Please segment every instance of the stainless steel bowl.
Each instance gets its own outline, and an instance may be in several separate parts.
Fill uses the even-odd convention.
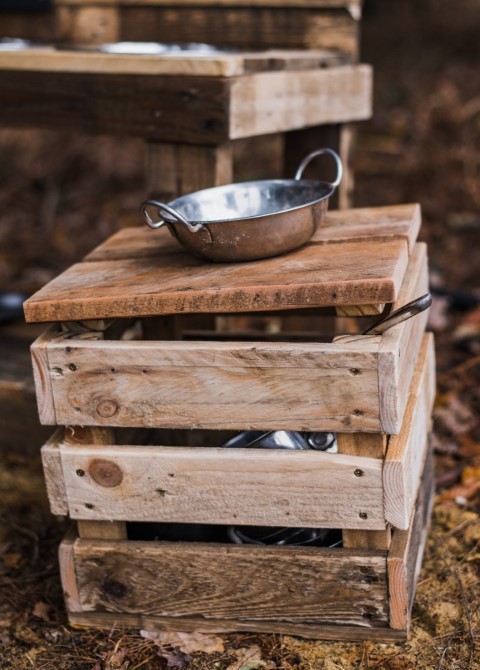
[[[195,255],[208,260],[230,262],[254,260],[278,255],[302,246],[309,240],[325,216],[329,199],[341,180],[343,171],[340,157],[332,149],[319,149],[307,155],[300,165],[293,180],[264,180],[240,183],[202,190],[180,197],[167,204],[154,200],[144,201],[142,211],[148,225],[156,229],[166,226],[183,247]],[[303,172],[312,159],[323,154],[331,155],[336,162],[337,173],[333,183],[302,179]],[[151,213],[152,208],[156,209],[158,218],[154,219]]]

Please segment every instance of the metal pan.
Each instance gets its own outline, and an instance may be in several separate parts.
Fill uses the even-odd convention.
[[[341,160],[333,150],[324,148],[310,153],[301,163],[293,180],[261,180],[234,184],[202,190],[178,198],[167,204],[154,200],[144,201],[142,211],[148,225],[155,229],[166,226],[183,247],[196,256],[213,261],[230,262],[255,260],[275,256],[302,246],[310,239],[325,216],[329,199],[341,181],[343,172]],[[335,161],[337,173],[333,182],[302,179],[303,172],[312,159],[323,154],[331,155]],[[151,218],[150,208],[156,208],[158,219]]]

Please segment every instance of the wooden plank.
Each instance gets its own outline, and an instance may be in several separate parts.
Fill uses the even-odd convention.
[[[385,308],[385,303],[378,303],[380,304],[375,304],[352,306],[342,306],[336,308],[336,315],[338,316],[355,317],[377,315],[381,315]]]
[[[143,542],[107,542],[78,540],[74,546],[76,571],[83,612],[125,612],[129,614],[200,617],[207,619],[233,619],[251,623],[258,621],[352,625],[385,625],[388,617],[386,582],[386,553],[295,547],[266,547],[194,543]]]
[[[314,69],[345,64],[343,59],[335,52],[323,50],[302,51],[298,50],[272,49],[257,52],[219,53],[165,54],[151,55],[103,53],[99,51],[61,48],[62,50],[43,46],[21,51],[0,51],[0,70],[11,70],[37,72],[159,76],[164,75],[209,77],[232,77],[254,72],[283,70],[292,71]],[[78,17],[74,18],[65,17],[60,33],[65,35],[65,40],[80,43],[114,42],[118,39],[103,39],[101,27],[97,32],[97,27],[103,25],[106,30],[111,23],[111,19],[92,21],[92,27],[82,25],[83,18]],[[106,10],[92,8],[89,12],[103,14]],[[74,35],[80,31],[85,35],[83,39]]]
[[[233,148],[231,143],[214,146],[202,146],[148,142],[147,147],[147,163],[146,167],[148,196],[167,202],[178,196],[206,188],[223,185],[233,182]]]
[[[207,35],[209,44],[245,49],[287,48],[294,49],[322,49],[335,50],[351,59],[357,59],[359,48],[359,30],[358,23],[347,9],[341,8],[320,9],[316,7],[274,7],[270,6],[252,7],[234,5],[228,8],[216,6],[179,6],[161,7],[147,6],[143,3],[121,7],[121,38],[127,40],[183,43],[203,41]]]
[[[83,609],[80,603],[80,598],[77,581],[76,570],[74,555],[74,545],[76,540],[76,536],[72,527],[60,545],[59,550],[59,562],[61,582],[66,606],[70,613],[82,612]]]
[[[33,371],[36,393],[38,410],[40,422],[44,425],[56,425],[56,416],[51,384],[51,376],[52,372],[49,365],[47,346],[57,330],[53,327],[38,337],[36,341],[32,344],[30,349],[32,358]]]
[[[430,448],[427,455],[415,507],[408,530],[397,530],[394,534],[388,560],[388,576],[390,600],[390,618],[389,623],[391,628],[408,631],[416,584],[420,570],[433,502],[434,486],[433,455]]]
[[[6,11],[2,9],[1,14],[1,30],[2,36],[6,36],[20,38],[29,40],[50,41],[55,37],[55,16],[53,10],[39,11],[35,11],[33,15],[24,11]]]
[[[27,321],[75,320],[114,317],[150,316],[158,314],[198,312],[239,312],[289,309],[307,307],[392,302],[398,293],[408,262],[408,249],[404,240],[343,242],[325,245],[313,242],[296,251],[279,257],[246,263],[206,263],[182,251],[166,231],[149,231],[152,246],[157,245],[157,256],[146,256],[116,261],[91,261],[74,265],[38,292],[24,304]]]
[[[108,630],[123,628],[135,628],[151,631],[162,631],[214,633],[223,634],[237,632],[249,632],[283,634],[311,639],[352,641],[390,641],[397,642],[406,640],[406,632],[401,630],[394,630],[383,626],[373,627],[367,624],[360,626],[302,624],[286,622],[264,621],[245,622],[232,619],[227,620],[215,619],[211,620],[200,617],[159,617],[123,614],[99,613],[95,612],[81,613],[71,612],[68,616],[71,625],[76,626],[102,628]]]
[[[62,42],[71,42],[79,44],[98,44],[118,41],[120,37],[120,13],[118,8],[114,6],[96,6],[97,3],[87,3],[86,6],[72,8],[65,6],[57,7],[55,12],[56,38]]]
[[[331,344],[168,342],[106,342],[84,341],[52,342],[49,352],[57,421],[66,424],[153,427],[222,429],[243,430],[247,428],[265,429],[369,431],[374,432],[380,430],[377,367],[378,338],[367,338],[363,345],[357,343],[355,350]]]
[[[370,118],[372,111],[372,69],[367,64],[347,67],[334,67],[318,71],[260,73],[232,80],[230,99],[229,138],[235,139],[303,128],[307,126],[346,122]]]
[[[299,8],[303,7],[307,8],[348,7],[356,7],[361,8],[363,0],[54,0],[54,6],[87,6],[91,5],[100,6],[160,6],[164,5],[169,7],[196,6],[223,6],[230,9],[232,6],[261,7],[295,7]]]
[[[60,449],[70,516],[75,519],[144,521],[304,527],[382,529],[385,525],[383,509],[382,461],[374,459],[313,452],[296,452],[253,449],[229,449],[201,447],[123,447],[90,445],[76,448]]]
[[[340,454],[349,454],[355,456],[366,456],[381,462],[385,453],[387,440],[385,435],[377,434],[351,433],[353,434],[338,433],[337,436],[338,450]],[[356,530],[351,527],[346,528],[342,531],[343,547],[348,548],[375,549],[388,549],[390,545],[391,535],[389,527],[385,528],[385,520],[383,520],[382,527],[378,530],[364,531],[366,530]]]
[[[417,494],[426,453],[428,448],[427,437],[431,421],[431,414],[435,393],[435,360],[432,333],[424,336],[411,386],[401,434],[390,437],[383,473],[385,496],[385,518],[395,527],[407,531]]]
[[[341,241],[350,242],[406,240],[410,254],[413,249],[421,226],[421,213],[419,204],[407,204],[381,207],[361,208],[339,211],[328,211],[325,220],[313,235],[311,243],[322,244],[335,244]],[[146,226],[141,228],[125,228],[114,234],[85,257],[86,261],[101,261],[151,257],[169,254],[175,247],[168,237],[152,239],[152,232]],[[298,167],[297,160],[292,165]],[[329,253],[335,253],[335,248]],[[286,260],[285,255],[282,260]]]
[[[48,497],[52,514],[60,515],[64,516],[68,515],[68,506],[63,469],[60,450],[60,445],[63,438],[64,429],[60,427],[41,449],[41,455]]]
[[[223,78],[101,74],[20,71],[14,70],[2,70],[2,104],[0,108],[0,124],[13,127],[35,127],[98,134],[131,135],[162,141],[207,144],[221,143],[228,139],[228,111],[229,101],[228,80]]]

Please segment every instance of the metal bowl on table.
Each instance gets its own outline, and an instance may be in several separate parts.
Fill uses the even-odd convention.
[[[307,155],[301,163],[293,179],[261,180],[233,184],[201,190],[178,198],[166,204],[155,200],[146,200],[141,207],[148,226],[156,229],[166,226],[183,247],[196,256],[209,260],[225,262],[249,261],[275,256],[300,247],[309,240],[325,217],[329,199],[341,181],[343,170],[340,158],[332,149],[318,149]],[[335,161],[337,173],[333,182],[302,179],[303,172],[312,159],[323,154],[331,155]]]

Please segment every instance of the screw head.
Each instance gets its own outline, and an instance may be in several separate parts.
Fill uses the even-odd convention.
[[[359,512],[359,518],[363,519],[364,520],[368,518],[368,514],[365,512]]]
[[[68,366],[68,367],[71,371],[75,371],[77,370],[77,366],[73,363],[70,363]]]
[[[350,373],[354,376],[356,376],[360,374],[360,370],[356,368],[352,368],[351,370],[350,368]]]
[[[77,469],[76,472],[77,476],[81,477],[85,476],[85,471],[82,469]]]
[[[356,477],[360,477],[364,476],[364,471],[358,468],[354,470],[354,474]]]

